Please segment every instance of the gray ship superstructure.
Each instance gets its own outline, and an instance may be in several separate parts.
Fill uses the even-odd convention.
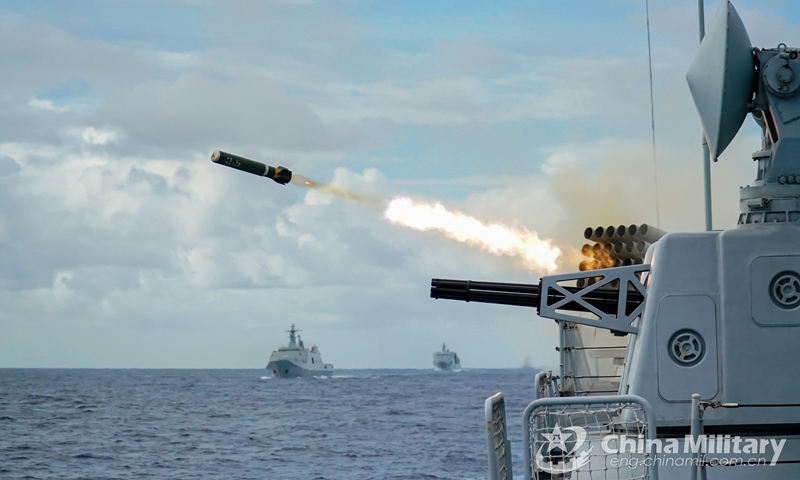
[[[266,368],[269,373],[278,378],[290,378],[324,376],[332,376],[334,372],[334,365],[324,363],[317,346],[313,346],[309,349],[305,348],[303,341],[299,336],[294,324],[292,324],[289,331],[289,345],[281,347],[272,353]]]
[[[800,49],[781,44],[774,48],[753,48],[742,21],[731,3],[723,0],[686,76],[700,117],[711,158],[716,159],[735,137],[749,112],[762,130],[760,149],[745,160],[757,166],[756,180],[740,190],[740,213],[736,229],[687,233],[665,233],[646,225],[588,228],[585,235],[610,257],[606,265],[584,264],[578,273],[544,276],[534,285],[434,279],[431,297],[533,307],[541,317],[558,322],[560,369],[537,374],[531,400],[522,417],[523,478],[529,479],[779,480],[800,478],[800,384],[793,381],[793,370],[800,362]],[[514,479],[503,395],[498,393],[484,402],[490,479]],[[645,253],[642,264],[618,264],[640,250]]]
[[[433,366],[440,371],[450,372],[455,371],[459,371],[461,367],[460,359],[456,352],[451,352],[446,346],[443,342],[441,350],[433,353]]]

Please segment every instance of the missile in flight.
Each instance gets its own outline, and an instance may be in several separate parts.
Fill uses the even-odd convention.
[[[215,150],[211,155],[212,162],[250,173],[255,175],[267,177],[280,184],[284,185],[290,182],[292,178],[292,172],[288,169],[281,166],[275,167],[267,165],[263,163],[248,159],[232,154],[218,150]]]

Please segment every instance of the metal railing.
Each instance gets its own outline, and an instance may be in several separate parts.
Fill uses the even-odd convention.
[[[485,400],[485,417],[487,433],[487,445],[489,469],[489,480],[513,480],[511,450],[511,443],[508,439],[504,397],[500,392]]]
[[[748,408],[800,408],[800,404],[754,404],[724,403],[717,401],[703,401],[700,394],[693,394],[691,401],[691,412],[690,435],[693,443],[699,446],[692,454],[690,480],[707,480],[707,468],[720,466],[725,467],[750,466],[751,464],[734,461],[721,461],[716,458],[708,458],[705,448],[706,442],[700,439],[705,436],[704,416],[706,408],[727,408],[731,409]],[[800,464],[800,459],[779,460],[776,458],[768,465],[784,464]],[[766,463],[757,463],[757,465],[767,465]]]
[[[609,435],[617,435],[610,441],[624,442],[628,436],[642,442],[656,440],[656,421],[652,408],[644,398],[630,395],[616,395],[612,396],[541,398],[531,403],[523,413],[523,449],[526,480],[538,480],[570,477],[574,480],[582,478],[597,478],[592,474],[599,473],[605,478],[658,479],[657,463],[654,455],[646,449],[625,452],[625,448],[618,445],[616,453],[606,451]],[[611,471],[616,471],[616,476],[607,476]]]

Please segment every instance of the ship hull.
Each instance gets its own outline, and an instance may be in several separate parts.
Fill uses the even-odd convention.
[[[297,378],[304,377],[333,376],[333,369],[328,369],[322,368],[312,369],[306,368],[288,360],[279,360],[270,362],[265,369],[276,378]]]
[[[437,370],[444,372],[450,372],[458,371],[462,370],[460,364],[452,363],[438,363],[434,365]]]

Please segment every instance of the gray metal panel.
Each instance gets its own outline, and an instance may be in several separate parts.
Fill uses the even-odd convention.
[[[647,298],[645,310],[639,324],[639,331],[634,348],[626,360],[630,366],[621,392],[642,396],[651,402],[661,425],[689,425],[688,410],[684,403],[665,400],[659,392],[658,372],[659,366],[657,359],[661,346],[658,339],[657,324],[660,299],[670,296],[699,295],[710,297],[720,306],[720,268],[718,247],[720,232],[699,232],[695,233],[671,233],[666,235],[650,248],[649,254],[651,267],[647,280]],[[720,389],[724,391],[723,380],[720,378]],[[718,341],[719,351],[723,352],[722,344]],[[720,319],[720,330],[725,327]],[[688,401],[692,392],[683,399]]]
[[[787,374],[786,366],[795,364],[800,350],[800,328],[762,327],[753,321],[751,295],[751,266],[756,258],[767,256],[789,257],[797,255],[800,242],[800,224],[759,224],[719,232],[668,234],[652,247],[647,301],[635,347],[630,355],[629,388],[623,388],[622,392],[639,395],[651,401],[661,425],[688,425],[686,403],[665,400],[659,387],[659,369],[663,363],[656,360],[662,347],[658,331],[660,298],[678,295],[703,295],[711,298],[717,305],[718,390],[715,400],[743,404],[796,404],[800,398],[800,390]],[[706,410],[706,424],[800,423],[800,408],[774,406],[765,409],[751,408]],[[682,399],[688,401],[692,392],[707,395],[707,391],[691,392]],[[684,382],[684,377],[678,377],[677,382]]]
[[[765,328],[755,323],[752,315],[753,303],[757,298],[751,298],[751,267],[757,258],[767,256],[791,257],[797,255],[800,242],[800,224],[762,224],[741,227],[720,233],[720,248],[722,289],[720,342],[721,356],[724,360],[722,371],[722,397],[718,399],[723,402],[769,404],[799,404],[800,390],[787,371],[797,363],[800,341],[800,328]],[[734,418],[737,423],[800,423],[800,408],[773,408],[766,409],[743,409],[707,412],[709,417],[725,416],[730,424]],[[754,381],[760,385],[754,388]]]
[[[783,308],[776,303],[770,294],[773,280],[785,273],[790,276],[793,272],[796,275],[800,274],[800,255],[791,255],[789,256],[764,256],[756,258],[750,265],[750,289],[752,317],[756,324],[763,326],[800,326],[800,306],[793,308]]]
[[[658,387],[659,393],[663,400],[689,402],[693,393],[699,393],[704,400],[714,399],[719,390],[718,359],[716,324],[716,305],[710,297],[702,295],[676,295],[663,297],[659,303],[656,324]],[[682,364],[675,360],[670,353],[672,336],[682,331],[696,332],[703,340],[703,355],[697,364]]]

